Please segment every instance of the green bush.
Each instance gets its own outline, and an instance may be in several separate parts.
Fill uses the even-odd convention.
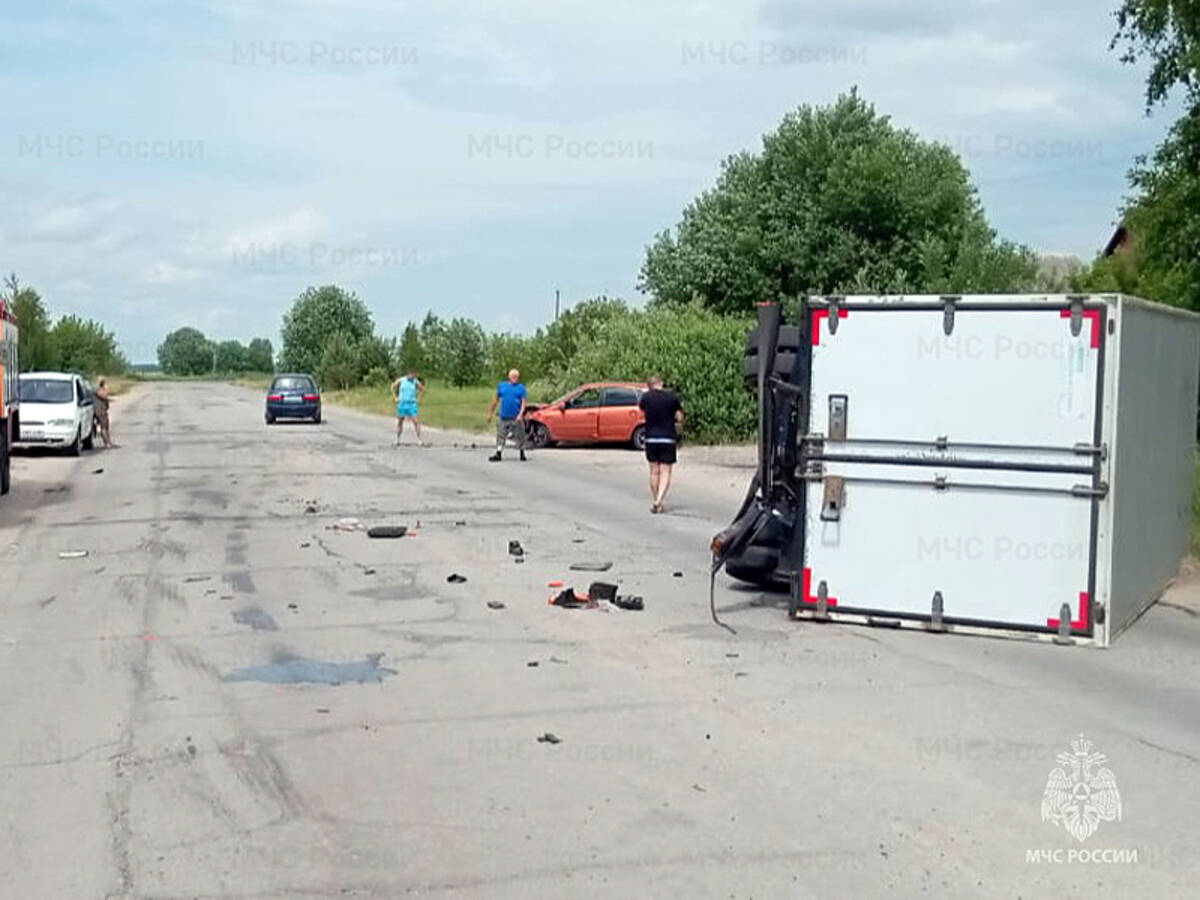
[[[344,333],[335,331],[326,343],[318,370],[318,379],[324,389],[331,390],[342,390],[350,387],[357,381],[357,358],[354,346]]]
[[[558,394],[587,381],[644,381],[650,374],[660,374],[666,386],[681,395],[686,415],[685,433],[690,440],[705,442],[728,442],[748,439],[755,433],[755,405],[752,393],[745,388],[742,373],[745,334],[752,323],[740,317],[722,316],[695,305],[656,308],[615,316],[601,327],[593,340],[579,347],[575,355],[553,380]]]

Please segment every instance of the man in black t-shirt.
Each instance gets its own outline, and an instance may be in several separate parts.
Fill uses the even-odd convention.
[[[683,424],[683,412],[680,400],[675,393],[663,389],[662,379],[655,374],[646,381],[649,389],[640,399],[639,406],[645,415],[645,453],[649,463],[650,489],[652,498],[651,513],[660,513],[664,511],[663,501],[670,486],[673,466],[676,461],[677,437]]]

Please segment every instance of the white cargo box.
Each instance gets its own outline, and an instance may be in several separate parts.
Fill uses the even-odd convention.
[[[1174,576],[1189,545],[1200,361],[1200,315],[1117,295],[1063,296],[996,295],[992,296],[856,296],[809,299],[804,312],[807,336],[794,380],[808,398],[800,413],[800,505],[789,567],[795,574],[790,612],[797,617],[1071,640],[1105,646],[1152,604]]]

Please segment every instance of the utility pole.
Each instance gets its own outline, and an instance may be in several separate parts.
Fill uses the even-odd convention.
[[[555,321],[557,321],[559,317],[560,305],[560,291],[556,287],[555,294]]]

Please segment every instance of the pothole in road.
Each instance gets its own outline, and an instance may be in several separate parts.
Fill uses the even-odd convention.
[[[290,654],[279,654],[268,664],[237,669],[224,676],[222,680],[228,682],[259,682],[275,684],[300,684],[307,683],[331,685],[339,685],[350,682],[361,683],[371,682],[382,683],[384,676],[397,674],[396,670],[380,665],[384,653],[373,653],[360,662],[337,663],[307,659]]]

